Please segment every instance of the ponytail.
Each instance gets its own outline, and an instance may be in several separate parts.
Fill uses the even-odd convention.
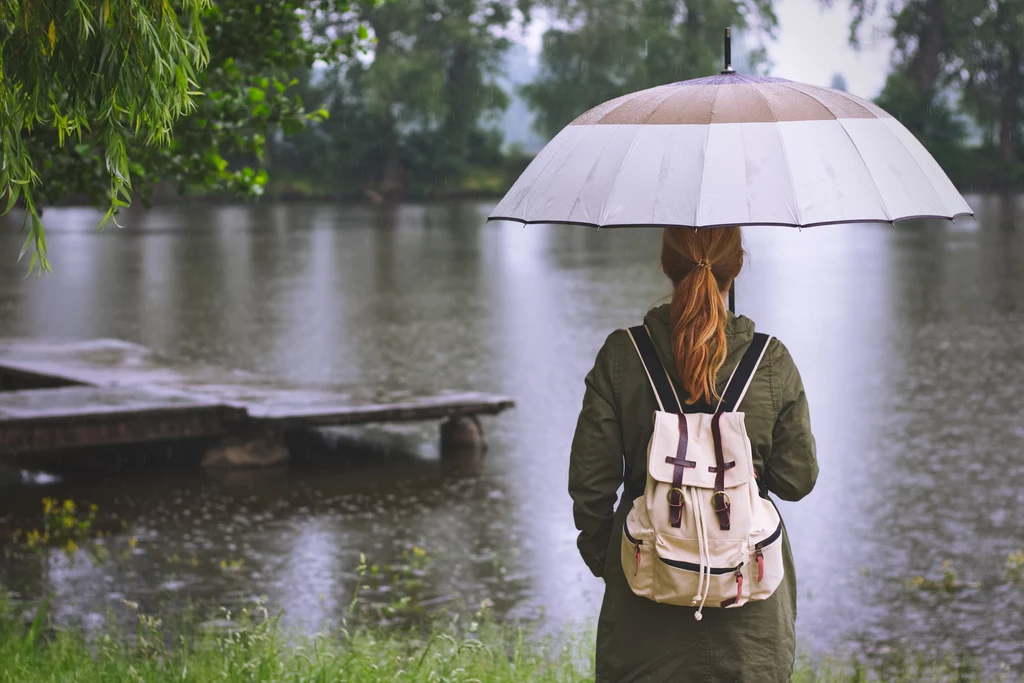
[[[670,308],[672,351],[679,377],[688,396],[686,403],[692,405],[701,401],[711,403],[719,398],[716,385],[717,374],[726,359],[727,345],[725,332],[728,316],[721,294],[729,288],[743,266],[742,238],[739,227],[692,230],[670,227],[664,230],[662,253],[663,271],[672,279],[674,287]]]

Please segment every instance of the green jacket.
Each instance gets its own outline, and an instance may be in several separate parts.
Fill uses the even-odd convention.
[[[640,495],[646,482],[646,449],[653,430],[653,413],[658,407],[641,362],[625,330],[617,330],[608,337],[585,381],[586,390],[570,454],[569,482],[580,554],[595,576],[602,577],[607,585],[597,630],[597,681],[701,681],[789,681],[795,656],[796,580],[788,537],[783,537],[786,578],[770,599],[729,610],[705,608],[702,621],[694,621],[693,609],[655,603],[631,593],[619,561],[622,524],[632,502],[625,493],[616,509],[617,492],[625,480],[628,489]],[[784,500],[797,501],[812,491],[818,472],[807,401],[798,371],[785,345],[773,339],[742,403],[757,475],[774,495]],[[720,393],[755,332],[752,320],[730,315],[727,325],[727,358],[717,377]],[[658,354],[678,389],[682,390],[671,351],[669,311],[666,305],[650,310],[645,319]]]

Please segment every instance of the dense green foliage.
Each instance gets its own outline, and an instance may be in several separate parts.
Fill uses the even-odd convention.
[[[39,218],[36,186],[47,165],[38,150],[37,139],[49,139],[59,146],[95,139],[98,161],[105,167],[110,214],[130,202],[131,178],[128,149],[135,144],[166,144],[177,119],[194,108],[197,73],[209,60],[200,19],[207,0],[179,0],[173,4],[122,0],[105,0],[101,4],[78,0],[61,3],[6,0],[0,4],[0,174],[0,197],[6,195],[8,211],[20,197],[25,202],[29,233],[24,251],[34,246],[33,263],[39,258],[45,268],[45,238]]]
[[[517,16],[528,17],[529,3],[524,0],[406,0],[381,4],[364,16],[376,40],[372,61],[353,61],[317,75],[316,83],[310,86],[327,105],[330,116],[308,134],[279,146],[276,162],[296,175],[330,178],[334,190],[344,193],[368,190],[372,196],[386,197],[405,193],[420,194],[434,187],[460,187],[468,175],[486,173],[503,165],[502,136],[493,128],[497,116],[508,104],[508,95],[497,83],[503,59],[511,44],[504,32]]]
[[[267,137],[278,132],[293,133],[326,114],[320,110],[308,112],[286,74],[289,69],[309,69],[316,60],[331,64],[367,45],[368,35],[356,10],[370,10],[376,3],[365,0],[357,7],[344,0],[218,0],[185,0],[171,4],[124,0],[106,0],[102,3],[70,2],[66,13],[52,11],[52,3],[17,0],[0,4],[0,104],[2,169],[0,195],[7,194],[7,211],[22,198],[31,229],[25,250],[35,246],[33,262],[46,267],[45,238],[38,209],[69,196],[95,204],[110,204],[104,223],[137,194],[147,197],[157,182],[173,182],[183,191],[195,186],[207,192],[228,191],[254,196],[260,194],[267,175],[262,168]]]

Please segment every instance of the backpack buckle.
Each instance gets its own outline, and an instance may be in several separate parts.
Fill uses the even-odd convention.
[[[713,507],[718,517],[720,529],[725,530],[730,530],[730,517],[731,505],[729,495],[723,491],[715,491],[712,495],[711,499]]]
[[[667,496],[670,507],[683,507],[684,503],[683,496],[684,494],[682,489],[678,487],[674,487],[669,489]],[[673,500],[673,493],[677,493],[677,498]]]

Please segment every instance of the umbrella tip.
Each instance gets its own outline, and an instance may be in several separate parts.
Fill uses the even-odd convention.
[[[720,72],[724,74],[736,73],[731,64],[731,28],[727,27],[724,32],[724,69]]]

